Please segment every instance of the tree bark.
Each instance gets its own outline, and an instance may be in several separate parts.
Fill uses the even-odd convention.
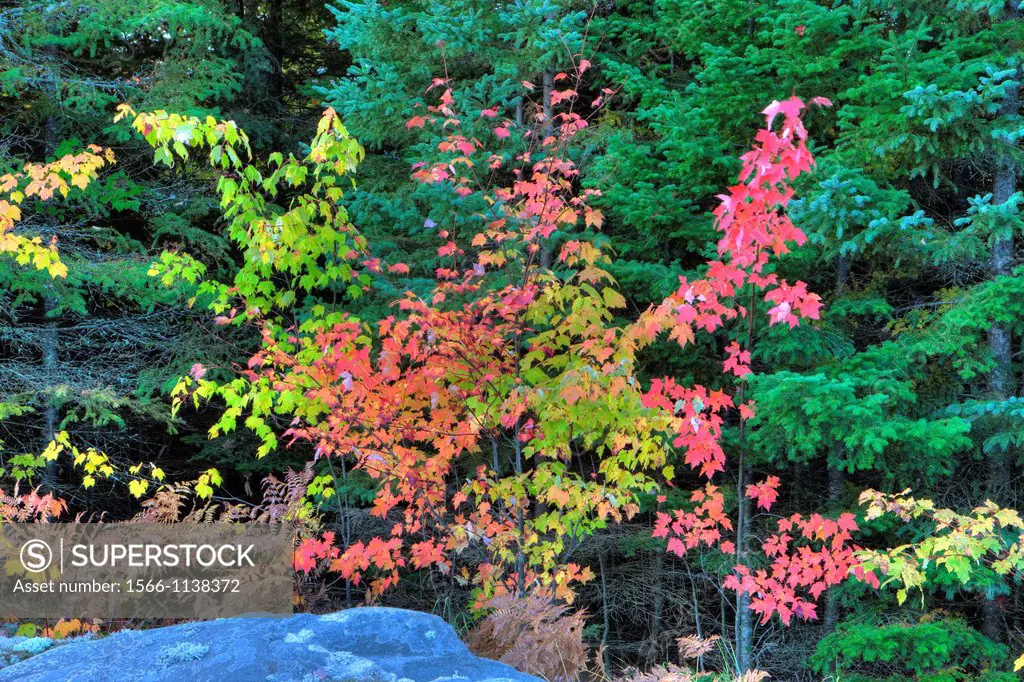
[[[691,589],[691,593],[694,610],[694,629],[696,636],[700,639],[704,639],[704,635],[703,624],[700,609],[700,602],[697,591],[697,582],[693,576],[691,571],[688,576]]]
[[[746,484],[751,472],[746,459],[746,422],[741,420],[739,425],[737,494],[738,504],[736,535],[736,565],[744,565],[749,539],[749,528],[751,512],[750,500],[745,493]],[[735,632],[735,644],[737,673],[742,675],[750,669],[752,658],[753,630],[753,618],[750,609],[750,594],[740,591],[736,597]],[[746,349],[752,352],[754,337],[754,320],[757,309],[756,300],[756,289],[751,287],[749,303],[747,309]],[[746,380],[739,387],[737,406],[746,403]]]
[[[283,85],[284,81],[283,72],[284,37],[283,14],[283,0],[270,0],[269,14],[268,18],[267,47],[272,57],[271,94],[275,100],[280,103],[283,96]]]
[[[845,446],[842,442],[838,441],[832,445],[832,451],[828,464],[828,501],[830,510],[836,510],[840,507],[842,488],[845,476],[845,471],[842,465],[845,452]],[[849,255],[841,254],[835,257],[836,280],[835,285],[835,298],[840,298],[845,291],[851,268],[851,261]],[[834,591],[830,590],[826,593],[822,621],[823,630],[827,633],[833,630],[838,622],[839,614],[838,604]]]
[[[988,377],[988,389],[992,400],[1002,401],[1013,395],[1016,389],[1012,368],[1012,338],[1010,328],[1003,323],[993,323],[987,331],[987,341],[994,365]],[[987,458],[986,497],[998,504],[1005,501],[1007,487],[1010,477],[1010,459],[1007,452],[993,452]],[[999,151],[996,156],[992,203],[996,205],[1003,204],[1017,191],[1017,168],[1012,156],[1005,151]],[[1011,274],[1014,246],[1013,234],[1006,234],[994,243],[990,259],[990,274],[993,279]],[[1006,633],[999,605],[994,599],[985,599],[982,603],[982,633],[996,641],[1004,641]],[[1020,97],[1016,88],[1008,88],[1006,99],[1000,109],[1000,116],[1016,115],[1020,107]]]
[[[664,563],[665,552],[656,549],[653,553],[652,599],[651,630],[650,634],[651,640],[658,643],[657,647],[658,655],[662,654],[661,647],[661,636],[665,596],[662,583],[662,575]]]
[[[749,593],[738,592],[736,598],[735,631],[735,644],[737,673],[741,675],[750,669],[752,654],[752,635],[753,625]],[[750,501],[743,492],[746,481],[749,477],[749,469],[741,452],[737,487],[739,492],[737,527],[736,558],[737,565],[745,565],[745,557],[749,533],[748,529],[750,510]]]
[[[543,126],[543,133],[545,137],[551,136],[554,130],[553,125],[553,114],[552,95],[554,88],[554,73],[549,69],[544,71],[542,78],[543,82],[543,103],[542,101],[544,119]],[[541,246],[540,257],[540,263],[541,267],[548,271],[551,268],[553,260],[553,237],[544,240]]]
[[[845,447],[840,441],[833,445],[833,453],[828,471],[828,505],[830,510],[836,510],[840,508],[842,488],[845,477],[845,472],[841,465]],[[839,606],[834,589],[826,591],[822,621],[823,629],[825,633],[831,632],[837,624],[839,619]]]
[[[516,513],[518,538],[515,561],[516,561],[517,596],[521,598],[526,596],[525,575],[525,555],[523,548],[525,533],[525,518],[521,499],[515,501],[518,508]],[[524,470],[524,460],[520,437],[520,426],[518,418],[513,428],[515,459],[514,463],[516,476],[521,477]]]
[[[603,627],[601,644],[602,660],[605,672],[610,670],[610,657],[607,647],[610,631],[610,611],[607,582],[606,573],[606,564],[605,551],[602,547],[598,553],[601,584],[602,602],[602,613]]]
[[[843,482],[845,477],[842,462],[845,452],[845,445],[841,442],[837,441],[833,446],[828,469],[828,494],[829,510],[837,510],[840,505]],[[825,633],[831,632],[837,624],[839,619],[839,606],[834,590],[829,590],[825,597],[822,625]],[[849,255],[839,254],[835,260],[836,275],[835,294],[836,299],[842,296],[845,290],[851,267]]]
[[[42,435],[44,449],[53,441],[57,433],[58,411],[55,401],[56,397],[52,390],[59,376],[59,329],[55,314],[58,304],[52,282],[47,285],[47,293],[44,297],[43,306],[43,316],[42,361],[45,389],[52,389],[46,393],[46,402]],[[44,126],[44,141],[45,153],[47,157],[55,155],[59,141],[58,119],[52,112],[46,119]],[[57,497],[59,485],[59,466],[55,459],[46,463],[43,475],[43,488]],[[48,93],[55,105],[58,103],[58,75],[55,66],[47,86]],[[55,62],[57,58],[55,47],[46,47],[46,55]],[[52,22],[52,16],[47,16],[47,22]]]
[[[543,129],[546,136],[553,133],[553,114],[552,95],[554,88],[554,74],[550,69],[544,71],[542,75],[543,100],[542,103],[544,119]]]
[[[57,307],[56,299],[51,295],[47,295],[44,300],[44,323],[42,339],[42,364],[47,387],[52,388],[59,375],[59,332],[56,320],[50,315]],[[56,396],[50,392],[46,397],[42,438],[44,448],[56,438],[58,421],[58,410],[55,402]],[[59,469],[56,460],[46,462],[43,478],[43,488],[58,497],[59,479]]]

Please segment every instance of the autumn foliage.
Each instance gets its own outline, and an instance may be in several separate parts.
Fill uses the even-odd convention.
[[[239,417],[265,441],[261,453],[277,445],[271,417],[290,417],[284,438],[311,443],[316,455],[367,475],[377,484],[371,512],[390,526],[388,535],[342,542],[335,533],[303,520],[293,560],[297,571],[329,570],[356,585],[367,583],[371,600],[396,584],[405,570],[436,570],[475,590],[477,607],[491,612],[477,633],[481,646],[502,647],[501,657],[516,658],[532,638],[571,637],[573,670],[582,669],[581,615],[566,616],[551,600],[572,603],[576,585],[594,578],[591,569],[568,560],[573,546],[593,531],[636,515],[644,498],[693,477],[705,480],[680,508],[668,509],[668,496],[658,493],[652,534],[679,558],[703,546],[739,559],[721,586],[746,596],[761,621],[815,620],[822,593],[853,577],[875,588],[896,580],[899,602],[924,583],[929,560],[966,583],[981,560],[1002,576],[1020,564],[1020,543],[1006,539],[1022,527],[1017,513],[988,504],[965,516],[910,497],[865,492],[868,519],[888,514],[932,521],[936,531],[924,544],[869,551],[855,544],[856,517],[793,514],[777,520],[755,564],[738,549],[742,540],[720,479],[728,464],[722,429],[755,416],[757,406],[744,398],[757,315],[790,328],[818,318],[822,300],[801,281],[790,283],[776,275],[774,262],[807,239],[785,214],[796,178],[813,169],[799,98],[771,103],[739,175],[714,212],[719,254],[700,279],[680,278],[676,292],[626,322],[616,316],[627,305],[608,269],[610,258],[593,238],[604,218],[591,204],[599,190],[579,190],[572,141],[589,123],[575,108],[586,60],[577,61],[572,75],[557,74],[551,102],[560,108],[550,119],[538,106],[529,125],[498,117],[498,108],[458,113],[446,79],[436,79],[437,101],[407,125],[438,130],[437,160],[412,167],[416,181],[445,188],[473,211],[442,224],[427,219],[440,241],[434,287],[427,296],[408,291],[392,302],[393,313],[372,325],[344,311],[294,325],[282,313],[303,293],[340,281],[358,298],[375,278],[403,277],[410,268],[378,258],[339,207],[342,182],[363,153],[331,109],[325,113],[307,158],[271,156],[269,175],[248,164],[248,138],[233,123],[121,109],[156,150],[155,160],[171,166],[206,146],[233,237],[251,257],[232,285],[203,280],[205,269],[185,254],[165,254],[150,274],[199,282],[219,325],[248,324],[261,330],[262,346],[226,385],[212,381],[198,362],[174,391],[177,404],[220,396],[229,407],[211,433],[233,429]],[[0,248],[56,278],[66,274],[55,247],[14,233],[25,199],[47,200],[85,187],[113,157],[108,150],[94,149],[0,178]],[[644,349],[664,337],[683,348],[728,326],[747,329],[747,346],[733,340],[722,347],[722,381],[716,389],[667,376],[641,381],[637,370]],[[212,468],[193,481],[170,483],[154,464],[137,464],[121,472],[135,498],[153,492],[139,520],[177,520],[184,497],[209,500],[222,477]],[[312,480],[309,467],[286,485],[269,478],[268,504],[245,509],[204,504],[194,518],[303,518],[300,492]],[[66,502],[37,488],[25,493],[0,493],[0,517],[16,521],[51,520],[67,511]],[[78,450],[62,432],[43,453],[41,463],[68,454],[87,488],[116,473],[110,457],[93,449]],[[768,476],[741,489],[759,512],[769,512],[779,498],[780,477]],[[466,115],[491,122],[489,140],[459,133]],[[283,215],[268,202],[303,187]],[[549,646],[552,665],[564,665],[565,646]],[[512,614],[521,613],[534,632],[525,639]],[[343,256],[324,269],[318,261],[333,250]],[[298,275],[292,288],[280,287],[282,272]],[[612,90],[590,104],[592,116]],[[692,471],[677,475],[677,459]]]
[[[1022,349],[1024,319],[1021,8],[1009,2],[475,2],[107,0],[23,1],[0,11],[0,516],[0,522],[292,523],[295,608],[317,612],[370,603],[434,611],[481,640],[489,654],[528,668],[531,648],[543,648],[543,676],[571,678],[560,653],[600,679],[727,679],[762,668],[776,678],[1007,680],[1024,643],[1024,581]],[[75,637],[98,624],[72,621],[24,623],[18,634]]]
[[[294,427],[289,434],[315,442],[319,456],[353,457],[355,467],[381,482],[373,513],[394,520],[391,536],[333,551],[320,540],[308,540],[297,552],[297,564],[307,569],[315,558],[327,558],[345,578],[360,581],[368,571],[375,574],[374,593],[394,584],[401,568],[435,566],[481,588],[480,596],[538,588],[571,600],[570,582],[589,579],[590,569],[559,561],[569,539],[636,512],[635,491],[654,488],[650,472],[667,462],[636,392],[630,383],[631,350],[622,348],[623,330],[610,326],[611,310],[624,304],[601,265],[607,259],[590,243],[570,239],[557,251],[558,275],[545,265],[556,230],[600,225],[601,215],[586,202],[596,191],[574,192],[576,169],[565,153],[573,138],[588,122],[569,107],[548,122],[539,111],[533,128],[517,131],[525,147],[511,152],[502,148],[513,121],[495,121],[489,142],[458,134],[460,122],[445,81],[438,79],[439,101],[409,123],[450,131],[436,146],[442,160],[413,168],[414,177],[425,183],[444,183],[457,196],[482,208],[472,218],[482,223],[482,231],[459,235],[458,226],[438,228],[440,266],[433,293],[425,299],[410,293],[394,303],[397,312],[372,329],[351,318],[308,340],[326,351],[309,366],[276,349],[265,351],[251,365],[274,368],[275,381],[310,387],[305,396],[323,406],[323,420]],[[596,469],[583,476],[572,469],[573,448],[583,446],[603,455]],[[487,556],[473,571],[455,566],[453,558],[470,550]],[[575,92],[567,87],[560,100],[575,101]],[[476,172],[481,163],[490,171],[485,181]],[[578,79],[587,66],[582,60],[574,77]],[[609,422],[622,428],[609,432],[602,427]],[[496,118],[491,109],[478,116]]]
[[[65,277],[68,270],[58,257],[55,238],[45,245],[40,237],[26,237],[15,233],[15,226],[22,218],[22,204],[32,200],[47,201],[57,197],[64,200],[73,189],[84,190],[97,176],[99,170],[114,162],[113,151],[92,144],[86,150],[76,154],[70,154],[50,163],[26,163],[20,171],[0,175],[0,254],[12,253],[19,265],[31,265],[36,269],[45,270],[53,277]]]
[[[394,302],[394,313],[372,326],[346,313],[298,328],[284,326],[272,312],[288,305],[297,293],[260,286],[282,270],[303,274],[302,291],[336,279],[366,286],[368,276],[404,275],[405,264],[382,262],[330,201],[341,198],[339,183],[359,154],[333,111],[326,112],[307,160],[271,158],[271,176],[246,165],[248,139],[233,124],[164,114],[133,114],[135,128],[156,148],[156,160],[171,164],[207,145],[210,165],[225,170],[219,187],[236,239],[260,256],[234,286],[206,283],[219,324],[250,323],[262,329],[263,345],[228,387],[210,382],[199,364],[176,390],[180,399],[236,396],[216,430],[231,427],[245,405],[252,409],[272,393],[275,411],[294,417],[285,437],[313,443],[318,458],[341,459],[378,482],[372,512],[390,523],[390,534],[340,545],[334,532],[303,539],[295,551],[295,566],[304,573],[322,565],[356,584],[369,580],[371,597],[396,584],[403,569],[435,568],[476,589],[480,606],[504,595],[544,594],[572,602],[574,583],[591,579],[591,569],[563,559],[570,544],[611,522],[629,518],[639,510],[639,497],[676,480],[673,451],[706,483],[690,494],[690,506],[657,512],[653,532],[678,557],[700,546],[736,553],[735,528],[716,478],[726,467],[721,431],[727,419],[749,420],[757,407],[730,392],[658,377],[645,386],[636,377],[638,354],[663,335],[683,348],[729,324],[751,325],[760,304],[772,326],[817,318],[822,301],[801,282],[789,283],[773,273],[772,262],[806,239],[784,213],[796,178],[813,168],[799,98],[771,103],[735,186],[729,187],[715,213],[719,253],[699,279],[681,278],[675,293],[624,325],[614,315],[625,303],[606,267],[610,259],[586,234],[601,227],[603,215],[589,204],[599,190],[578,190],[571,143],[589,121],[575,110],[578,84],[590,64],[581,59],[550,100],[561,109],[549,119],[539,106],[529,125],[499,119],[496,107],[474,114],[493,123],[489,141],[460,134],[463,115],[456,111],[447,79],[435,79],[438,100],[407,125],[440,130],[436,161],[412,168],[417,181],[444,186],[476,211],[437,228],[441,263],[432,293],[425,298],[410,291]],[[853,575],[878,587],[874,572],[862,568],[853,514],[832,518],[796,515],[783,519],[764,545],[767,570],[738,564],[723,586],[752,596],[750,607],[766,621],[771,617],[814,619],[820,594]],[[15,204],[33,194],[45,199],[86,183],[111,158],[97,150],[5,177],[8,232],[18,216]],[[279,182],[299,187],[311,177],[316,183],[276,223],[260,217]],[[60,513],[62,502],[35,494],[10,499],[9,518]],[[740,386],[751,371],[751,350],[733,341],[724,348],[723,372]],[[60,276],[53,249],[8,235],[7,248]],[[166,255],[152,273],[164,277],[202,278],[203,269],[183,255]],[[315,277],[310,265],[330,243],[351,245],[340,265]],[[779,478],[771,476],[743,490],[766,512],[778,498]],[[89,476],[112,469],[103,454],[74,452]],[[132,493],[139,497],[154,484],[160,495],[162,471],[148,479],[133,467]],[[262,414],[245,421],[271,445],[276,441]],[[195,484],[199,495],[208,497],[219,476],[213,469]],[[282,248],[275,224],[295,230]],[[599,111],[607,90],[589,109]]]
[[[475,168],[481,162],[497,177],[510,161],[499,147],[515,123],[496,120],[489,143],[458,134],[460,121],[444,79],[438,79],[439,103],[408,122],[411,127],[438,125],[449,132],[437,146],[443,160],[413,168],[420,182],[447,183],[460,198],[482,196],[484,230],[466,235],[441,226],[438,254],[450,264],[437,269],[437,285],[428,300],[410,293],[396,302],[397,314],[379,323],[373,334],[355,319],[336,325],[309,341],[324,353],[305,367],[277,347],[266,349],[249,364],[287,387],[308,386],[306,397],[324,404],[322,421],[295,426],[290,434],[316,443],[319,456],[354,458],[354,465],[382,483],[373,512],[395,520],[391,535],[337,549],[333,536],[306,540],[295,554],[302,571],[325,559],[348,580],[375,573],[374,593],[393,584],[402,568],[436,566],[482,588],[482,594],[541,589],[571,600],[570,581],[591,576],[559,558],[570,538],[636,512],[636,494],[653,490],[657,476],[674,477],[668,452],[678,448],[684,462],[709,481],[726,466],[720,431],[726,418],[752,416],[754,405],[736,404],[732,394],[660,378],[643,390],[634,376],[637,353],[663,334],[685,348],[697,335],[752,316],[754,306],[742,297],[757,295],[767,303],[769,325],[817,318],[821,302],[802,282],[790,284],[766,268],[805,238],[783,212],[793,193],[790,182],[813,166],[801,117],[804,105],[796,97],[765,109],[766,126],[746,156],[739,184],[729,188],[714,216],[722,238],[704,279],[681,280],[677,292],[627,325],[615,325],[610,311],[623,303],[602,263],[607,259],[592,242],[572,239],[561,244],[554,273],[540,263],[557,229],[600,226],[601,216],[586,204],[591,192],[574,194],[575,167],[563,152],[587,121],[572,110],[577,93],[569,88],[557,99],[571,105],[548,122],[539,111],[536,127],[518,132],[529,144],[511,160],[510,184],[482,185]],[[757,595],[751,606],[763,616],[814,618],[814,601],[824,589],[846,578],[854,565],[851,514],[837,521],[819,517],[786,519],[765,549],[774,562],[771,572],[739,566],[725,586]],[[667,540],[669,551],[681,556],[700,544],[735,552],[721,490],[711,482],[692,493],[693,508],[658,513],[654,534]],[[749,373],[750,352],[734,343],[727,348],[722,370],[740,379]],[[767,511],[776,499],[779,480],[775,476],[746,490]],[[597,451],[599,464],[586,477],[570,469],[577,447]],[[455,566],[459,554],[482,550],[487,558],[474,575]],[[474,472],[453,489],[454,477],[460,469]],[[795,543],[788,531],[795,529],[807,542]]]
[[[692,282],[682,281],[678,293],[639,319],[638,329],[663,328],[682,346],[692,342],[696,330],[712,332],[728,322],[753,316],[755,294],[769,304],[768,324],[798,325],[801,319],[817,319],[822,301],[801,282],[790,284],[764,269],[772,261],[807,239],[783,211],[794,194],[790,182],[813,168],[813,159],[806,145],[807,134],[800,117],[805,105],[795,97],[765,108],[766,127],[757,134],[754,148],[742,157],[743,165],[738,184],[729,188],[715,214],[721,237],[717,246],[721,260],[709,262],[707,278]],[[824,591],[856,573],[878,586],[876,577],[859,569],[851,534],[858,527],[851,513],[832,521],[816,514],[807,518],[797,515],[778,521],[778,531],[763,542],[764,553],[771,562],[770,568],[753,570],[741,562],[723,586],[753,596],[749,606],[766,622],[776,612],[787,625],[794,617],[816,619],[816,601]],[[729,410],[738,407],[738,419],[745,420],[754,414],[754,404],[735,404],[732,396],[700,387],[683,387],[668,378],[654,382],[644,402],[674,416],[675,446],[682,449],[685,461],[710,482],[691,493],[692,508],[658,513],[654,535],[666,539],[668,551],[681,557],[699,545],[719,547],[727,555],[738,549],[730,534],[736,528],[726,512],[723,491],[711,482],[725,467],[725,453],[721,444],[721,428]],[[779,478],[771,475],[762,482],[746,485],[744,492],[762,510],[769,511],[778,497]],[[722,370],[742,381],[750,372],[750,351],[733,342],[727,348]],[[744,308],[738,293],[747,289],[751,304]],[[829,101],[817,97],[813,103],[828,107]],[[774,127],[781,115],[781,131]]]

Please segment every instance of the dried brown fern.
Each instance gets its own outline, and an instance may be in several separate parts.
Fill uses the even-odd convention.
[[[238,522],[243,521],[261,523],[296,521],[298,512],[304,501],[307,487],[313,476],[312,463],[308,463],[304,469],[297,471],[289,469],[282,480],[272,475],[265,477],[262,482],[263,496],[259,503],[253,504],[242,502],[234,504],[224,504],[198,498],[195,493],[195,481],[182,482],[162,487],[156,494],[142,503],[142,510],[131,521],[138,523],[167,523],[184,522],[189,523]]]
[[[182,520],[182,522],[203,524],[212,523],[220,518],[223,508],[220,504],[214,503],[207,503],[202,506],[197,506],[187,515]]]
[[[582,612],[566,613],[566,607],[539,593],[522,598],[505,595],[493,598],[487,604],[492,610],[470,634],[468,643],[471,650],[478,655],[498,660],[526,673],[535,675],[551,682],[570,682],[578,679],[587,664],[587,650],[581,638],[586,615]]]
[[[736,682],[764,682],[762,681],[770,678],[770,676],[767,672],[759,670],[751,670],[736,679]]]
[[[313,477],[312,462],[308,462],[302,470],[287,470],[283,481],[271,475],[264,478],[262,483],[263,493],[263,498],[260,504],[253,508],[252,520],[259,522],[276,522],[294,519],[299,508],[303,505],[307,488]]]
[[[619,675],[613,678],[611,682],[694,682],[714,679],[724,681],[729,678],[734,682],[762,682],[770,677],[768,673],[758,670],[751,670],[738,677],[730,678],[720,673],[709,673],[696,671],[670,662],[642,672],[635,668],[628,668]],[[714,650],[721,637],[716,634],[705,639],[695,635],[681,637],[676,640],[679,647],[681,660],[699,659]]]
[[[192,490],[190,483],[181,483],[163,487],[153,496],[142,502],[142,510],[131,520],[136,523],[175,523],[181,520],[183,510],[189,502]]]
[[[627,669],[614,678],[612,682],[694,682],[710,680],[725,680],[725,676],[697,673],[687,668],[668,663],[646,671],[640,671],[634,668]],[[768,673],[758,670],[752,670],[740,676],[733,678],[733,682],[763,682],[771,677]]]
[[[677,643],[680,651],[680,658],[684,660],[694,659],[698,659],[715,649],[716,643],[721,637],[718,635],[714,635],[706,639],[704,639],[696,635],[688,635],[677,639]]]
[[[613,682],[693,682],[699,678],[690,670],[669,663],[646,671],[640,671],[634,668],[627,668],[621,675],[614,678]]]

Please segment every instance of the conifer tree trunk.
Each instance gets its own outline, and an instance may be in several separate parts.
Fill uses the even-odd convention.
[[[47,295],[44,300],[44,317],[42,341],[42,366],[46,384],[52,386],[58,375],[59,353],[59,333],[56,320],[50,316],[57,306],[56,299],[51,295]],[[54,402],[56,396],[46,395],[47,402],[44,412],[44,421],[42,435],[43,449],[56,437],[58,420],[57,408]],[[43,486],[46,491],[56,494],[59,483],[57,461],[47,461],[43,477]]]
[[[283,94],[283,55],[284,49],[283,0],[270,0],[268,23],[268,36],[267,47],[271,54],[273,61],[273,72],[271,78],[271,94],[277,102],[281,101]]]
[[[44,297],[43,307],[42,364],[45,385],[51,389],[59,376],[59,330],[54,312],[58,306],[52,283],[47,285],[47,293]],[[58,414],[53,391],[47,393],[42,436],[44,449],[56,436],[58,420]],[[52,112],[47,118],[44,125],[44,152],[47,157],[56,153],[59,134],[57,116]],[[59,483],[59,469],[56,461],[48,461],[43,472],[43,488],[56,496]],[[50,75],[47,90],[55,106],[58,101],[58,88],[56,66]],[[46,56],[52,60],[56,60],[55,48],[49,47],[45,51]]]
[[[1012,370],[1012,342],[1010,330],[1004,323],[995,323],[987,331],[988,346],[995,364],[988,377],[988,388],[994,399],[1004,400],[1014,393],[1015,388]],[[997,155],[992,204],[997,205],[1005,203],[1016,190],[1017,171],[1012,157],[1005,153]],[[990,260],[990,274],[994,278],[1011,274],[1014,243],[1012,234],[1008,234],[993,245]],[[994,501],[1003,496],[1003,488],[1008,478],[1008,462],[1005,454],[994,454],[987,458],[989,475],[987,493]],[[1014,90],[1002,107],[1001,114],[1008,115],[1015,113],[1019,106],[1019,94]]]
[[[841,465],[845,452],[845,444],[838,440],[833,446],[828,468],[828,501],[830,510],[837,510],[840,504],[843,483],[845,478],[844,471]],[[834,590],[826,592],[822,622],[823,629],[826,633],[833,630],[838,622],[839,614],[838,604]],[[838,300],[843,294],[849,277],[851,265],[849,255],[840,254],[835,258],[836,278],[836,287],[835,296]]]
[[[1002,401],[1014,394],[1016,388],[1012,370],[1012,339],[1009,327],[1002,323],[994,323],[987,331],[987,341],[994,365],[988,377],[988,390],[993,400]],[[1006,495],[1006,487],[1010,478],[1010,460],[1007,452],[993,452],[987,456],[986,497],[997,503],[1003,502]],[[992,204],[997,205],[1005,203],[1016,190],[1017,180],[1017,168],[1012,156],[1005,152],[999,152],[996,157]],[[1007,234],[993,245],[989,263],[991,277],[996,278],[1011,274],[1014,245],[1013,234]],[[988,637],[996,641],[1002,641],[1006,638],[999,606],[994,599],[985,599],[982,604],[982,632]],[[1000,116],[1010,116],[1016,114],[1020,106],[1020,96],[1016,88],[1008,88],[1006,99],[1000,109]]]
[[[845,447],[840,441],[833,446],[833,461],[828,471],[828,498],[830,510],[838,509],[840,504],[842,488],[844,480],[844,470],[839,466]],[[824,632],[831,632],[837,624],[839,619],[839,608],[834,589],[826,592],[822,622]]]

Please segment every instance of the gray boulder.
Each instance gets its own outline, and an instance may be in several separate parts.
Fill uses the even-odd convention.
[[[473,656],[448,624],[435,615],[389,608],[359,608],[321,616],[302,614],[284,618],[235,618],[191,623],[142,631],[125,631],[102,638],[57,645],[30,658],[0,670],[0,682],[122,682],[410,682],[538,682],[537,678],[518,672],[502,663]]]

